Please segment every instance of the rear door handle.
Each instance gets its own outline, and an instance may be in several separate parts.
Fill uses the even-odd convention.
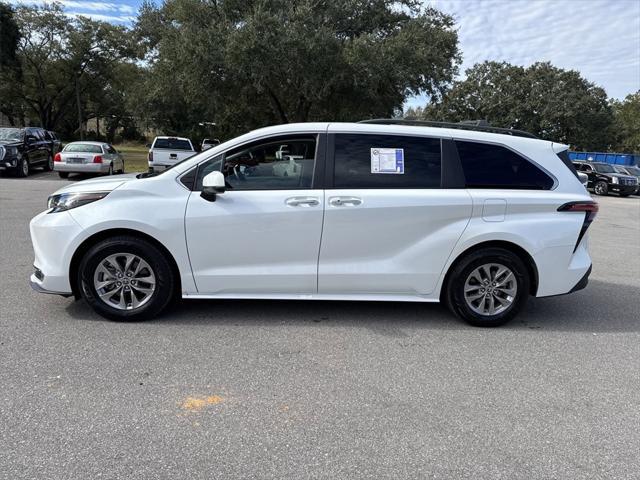
[[[290,197],[285,202],[288,206],[299,207],[307,207],[316,206],[320,203],[317,197]]]
[[[357,197],[352,197],[342,196],[340,197],[331,197],[329,200],[330,205],[339,207],[346,206],[356,206],[362,204],[362,199]]]

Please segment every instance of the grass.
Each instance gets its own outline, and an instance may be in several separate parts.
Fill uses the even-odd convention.
[[[136,143],[123,143],[119,144],[113,144],[117,151],[121,153],[124,158],[125,164],[125,169],[127,173],[140,172],[146,172],[148,169],[148,164],[147,160],[148,148],[144,145]]]

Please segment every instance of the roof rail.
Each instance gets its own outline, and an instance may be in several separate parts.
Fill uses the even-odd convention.
[[[359,123],[389,125],[396,125],[419,126],[441,128],[447,128],[464,130],[479,131],[490,133],[504,134],[508,135],[531,138],[539,138],[530,133],[520,130],[495,127],[488,126],[487,121],[466,121],[457,123],[436,121],[424,121],[400,119],[380,119],[361,120]]]

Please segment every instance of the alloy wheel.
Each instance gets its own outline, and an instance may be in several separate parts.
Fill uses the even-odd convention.
[[[517,289],[517,281],[513,272],[507,267],[501,264],[495,263],[489,263],[480,266],[472,271],[466,279],[464,287],[464,296],[467,306],[472,310],[480,315],[489,316],[501,313],[508,309],[516,299]]]
[[[100,262],[94,273],[93,285],[98,297],[109,306],[121,310],[131,310],[139,308],[146,304],[151,298],[156,289],[156,276],[149,264],[139,256],[129,253],[116,253],[105,258]]]

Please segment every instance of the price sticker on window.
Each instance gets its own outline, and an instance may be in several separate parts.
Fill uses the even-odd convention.
[[[404,149],[394,148],[371,148],[371,173],[376,174],[404,174]]]

